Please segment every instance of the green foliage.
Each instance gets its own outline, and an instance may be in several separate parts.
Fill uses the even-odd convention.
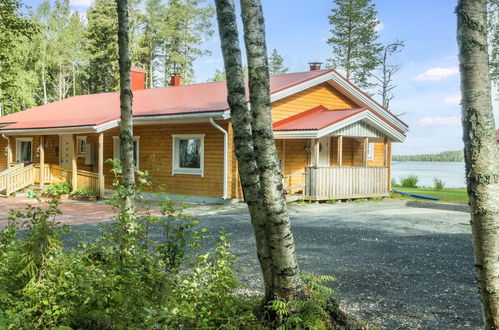
[[[235,258],[230,252],[226,234],[222,233],[214,251],[206,251],[203,244],[210,238],[205,230],[199,228],[199,223],[184,214],[185,206],[166,200],[161,204],[161,216],[155,216],[147,209],[139,216],[125,212],[122,208],[125,191],[118,186],[118,197],[111,202],[118,211],[113,222],[101,226],[99,236],[91,242],[84,240],[70,250],[63,250],[63,236],[68,231],[57,227],[56,216],[61,214],[56,200],[49,202],[47,208],[28,206],[24,212],[12,211],[7,226],[0,234],[0,326],[9,329],[70,329],[93,329],[238,328],[260,329],[258,322],[252,311],[256,303],[236,294],[237,283],[233,265]],[[147,173],[143,172],[139,174],[138,191],[148,186]],[[120,180],[120,168],[115,166],[116,181]],[[20,232],[21,225],[25,230]]]
[[[490,69],[490,76],[491,80],[493,80],[499,90],[499,0],[487,0],[488,26],[489,51],[490,57],[489,61]]]
[[[434,189],[439,190],[440,190],[444,189],[445,185],[445,182],[444,184],[443,180],[436,178],[434,178],[433,181],[434,185]]]
[[[89,188],[80,188],[71,193],[72,196],[79,197],[90,197],[97,196],[97,192]]]
[[[408,155],[403,155],[393,156],[392,160],[397,161],[415,161],[444,162],[464,162],[464,153],[462,149],[457,151],[447,151],[435,154]]]
[[[400,186],[397,180],[395,179],[397,178],[392,178],[391,181],[391,187],[398,187]]]
[[[332,57],[328,60],[331,67],[342,70],[346,73],[346,78],[351,80],[362,88],[370,88],[373,84],[369,81],[372,73],[375,69],[379,62],[378,58],[383,48],[377,40],[378,34],[375,29],[379,22],[377,19],[377,12],[374,5],[371,0],[333,0],[335,6],[332,10],[329,19],[332,35],[327,42],[332,48]]]
[[[400,178],[400,186],[406,188],[417,188],[417,184],[419,180],[419,179],[417,175],[408,175],[410,176]]]
[[[45,189],[45,193],[48,195],[53,196],[57,196],[69,194],[72,190],[72,186],[68,183],[66,182],[62,182],[60,183],[55,183],[51,184]]]
[[[272,75],[284,74],[284,73],[288,72],[288,68],[284,66],[283,61],[284,63],[284,58],[278,53],[277,49],[273,49],[272,53],[269,58],[269,74]]]
[[[282,301],[276,300],[270,302],[267,307],[270,312],[277,314],[278,318],[282,320],[277,327],[278,330],[292,329],[327,329],[333,321],[328,310],[330,302],[332,299],[334,291],[323,283],[335,281],[335,278],[328,276],[321,276],[314,274],[301,275],[305,299],[293,301],[287,303]]]

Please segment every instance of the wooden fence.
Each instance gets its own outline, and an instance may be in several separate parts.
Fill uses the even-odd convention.
[[[2,171],[0,171],[0,191],[2,191],[6,189],[7,185],[7,179],[8,175],[21,169],[24,167],[24,163],[19,163],[21,164],[16,164]]]
[[[388,168],[383,167],[308,167],[305,170],[305,194],[304,198],[308,200],[317,200],[340,199],[369,197],[384,196],[388,196]]]
[[[16,171],[7,174],[7,177],[5,190],[7,196],[14,192],[29,186],[33,184],[36,170],[33,164],[28,166],[20,168]]]

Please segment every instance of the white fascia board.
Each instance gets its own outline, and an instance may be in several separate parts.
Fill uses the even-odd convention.
[[[317,77],[275,93],[271,94],[271,102],[274,102],[286,97],[297,93],[319,84],[327,82],[334,87],[344,92],[363,105],[368,107],[377,112],[404,133],[408,131],[408,127],[403,124],[392,114],[381,107],[369,97],[356,88],[334,71],[332,71]]]
[[[334,134],[334,132],[340,129],[359,121],[364,120],[372,126],[379,130],[387,136],[394,142],[402,142],[405,140],[405,136],[392,127],[381,119],[372,113],[368,111],[364,111],[333,125],[327,127],[323,129],[318,131],[318,138],[330,134]]]
[[[320,138],[329,134],[334,134],[334,132],[340,129],[359,121],[364,120],[372,126],[373,126],[382,132],[394,142],[402,142],[405,140],[405,136],[386,123],[375,115],[368,111],[364,111],[349,118],[320,130],[286,131],[274,131],[274,138],[279,139],[307,139]]]
[[[186,119],[191,118],[219,118],[226,119],[230,117],[230,110],[222,110],[224,111],[202,112],[197,113],[179,114],[167,115],[145,116],[134,116],[132,120],[137,122],[155,120],[153,121],[162,120]]]
[[[75,134],[96,133],[96,126],[80,126],[78,127],[72,127],[50,128],[29,129],[9,130],[0,130],[0,134],[19,135],[47,135],[70,134]]]

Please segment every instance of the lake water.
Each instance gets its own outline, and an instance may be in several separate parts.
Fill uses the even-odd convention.
[[[462,188],[466,186],[465,179],[465,164],[460,162],[402,162],[392,161],[392,172],[391,177],[395,179],[399,182],[401,177],[406,177],[410,175],[417,175],[419,179],[418,184],[419,187],[433,187],[433,179],[437,178],[443,181],[446,188]]]

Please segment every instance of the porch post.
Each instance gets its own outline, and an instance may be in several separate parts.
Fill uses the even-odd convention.
[[[341,136],[338,136],[337,155],[337,161],[338,167],[342,167],[342,163],[343,145],[343,136],[339,135]]]
[[[72,167],[72,184],[73,190],[74,192],[77,188],[77,152],[76,139],[76,135],[73,134],[71,137],[72,149],[72,163],[71,161]]]
[[[10,168],[12,161],[13,163],[12,146],[10,137],[6,137],[8,141],[7,142],[7,168]]]
[[[39,138],[39,154],[40,166],[39,183],[40,187],[43,187],[44,183],[44,171],[45,163],[44,144],[44,137],[42,134]]]
[[[386,167],[388,166],[388,140],[386,137],[384,140],[384,161],[383,166]]]
[[[364,167],[367,167],[368,165],[368,145],[369,147],[368,137],[364,137],[363,142],[363,163]]]
[[[100,133],[98,139],[98,193],[101,198],[104,194],[104,181],[103,166],[104,158],[103,154],[104,146],[103,148],[104,142],[104,137],[103,133]]]
[[[319,166],[320,152],[320,144],[319,139],[315,139],[315,158],[315,167],[317,167]]]

